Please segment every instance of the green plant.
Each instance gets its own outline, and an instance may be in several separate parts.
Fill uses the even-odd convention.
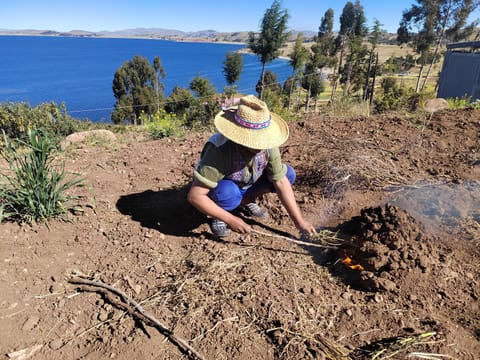
[[[1,213],[3,218],[11,218],[29,222],[47,221],[53,218],[62,217],[67,213],[66,202],[73,198],[65,193],[72,186],[81,185],[82,180],[76,177],[72,180],[66,181],[66,174],[63,163],[57,166],[54,163],[54,156],[55,146],[45,135],[41,130],[27,130],[28,142],[18,139],[10,140],[3,130],[4,146],[1,153],[3,158],[7,161],[11,170],[9,174],[0,174],[2,185],[0,192]]]
[[[42,129],[43,134],[47,134],[50,139],[58,143],[66,136],[72,133],[102,126],[105,127],[105,124],[95,124],[90,121],[77,119],[68,115],[65,104],[58,105],[53,102],[40,104],[36,106],[32,107],[27,102],[20,102],[16,103],[0,103],[0,128],[4,130],[7,136],[11,138],[17,138],[28,142],[27,129]]]
[[[454,110],[463,109],[472,106],[471,97],[467,96],[466,97],[458,98],[459,97],[452,98],[448,98],[447,100],[450,109],[456,109]]]
[[[478,99],[476,100],[469,105],[474,109],[479,109],[480,111],[480,99]]]
[[[164,110],[161,109],[153,115],[141,114],[141,120],[152,137],[154,139],[158,139],[171,136],[180,135],[181,131],[181,121],[178,120],[175,114],[168,113]]]

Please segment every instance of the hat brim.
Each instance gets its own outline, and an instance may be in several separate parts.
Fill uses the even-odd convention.
[[[289,129],[287,123],[279,116],[271,112],[271,122],[268,127],[261,129],[252,129],[246,128],[236,123],[234,119],[236,109],[235,107],[219,112],[215,117],[214,122],[216,129],[224,136],[231,141],[252,149],[262,150],[277,147],[284,143],[288,139],[289,133]]]

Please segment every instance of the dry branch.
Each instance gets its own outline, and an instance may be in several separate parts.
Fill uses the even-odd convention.
[[[323,230],[307,237],[310,241],[311,240],[315,242],[311,242],[303,241],[276,234],[273,234],[253,229],[252,232],[260,235],[272,237],[281,239],[289,241],[297,244],[327,249],[335,249],[342,245],[344,241],[336,237],[336,234],[325,230]]]
[[[204,357],[188,344],[187,340],[177,336],[166,326],[150,314],[146,313],[142,307],[134,300],[128,296],[121,290],[99,281],[93,281],[75,276],[68,280],[68,282],[77,285],[77,288],[82,291],[95,292],[102,294],[109,302],[127,312],[132,316],[146,324],[155,328],[163,335],[169,338],[169,340],[173,343],[184,353],[192,359],[204,360]],[[119,296],[121,301],[117,300],[112,294]]]

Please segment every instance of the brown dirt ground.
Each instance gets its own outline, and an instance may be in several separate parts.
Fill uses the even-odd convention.
[[[70,222],[53,221],[47,226],[4,223],[0,225],[0,278],[2,294],[0,300],[0,347],[3,358],[29,359],[175,359],[188,358],[171,339],[127,313],[117,298],[69,282],[75,274],[116,287],[138,302],[146,313],[157,319],[207,359],[480,359],[479,265],[480,223],[480,110],[448,110],[429,115],[335,118],[309,115],[302,121],[290,124],[291,137],[282,148],[284,159],[297,170],[296,197],[305,216],[320,229],[330,229],[345,243],[336,250],[299,245],[286,239],[299,236],[274,194],[267,194],[260,202],[271,210],[271,218],[261,223],[248,219],[256,231],[285,237],[255,234],[234,234],[222,241],[211,237],[207,220],[186,204],[185,193],[201,148],[209,134],[192,134],[183,139],[145,140],[139,135],[122,136],[116,143],[82,144],[64,152],[68,170],[80,172],[88,186],[74,190],[80,197]],[[351,269],[342,262],[347,256],[364,270]]]

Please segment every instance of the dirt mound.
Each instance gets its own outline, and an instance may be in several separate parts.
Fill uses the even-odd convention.
[[[353,287],[369,291],[394,291],[401,286],[400,281],[410,273],[427,273],[435,270],[435,265],[438,261],[438,256],[432,245],[439,241],[432,235],[427,234],[423,225],[405,211],[397,207],[388,204],[381,207],[361,209],[361,215],[353,219],[340,227],[340,231],[356,229],[347,245],[341,250],[343,257],[341,262],[344,266],[349,284]]]

